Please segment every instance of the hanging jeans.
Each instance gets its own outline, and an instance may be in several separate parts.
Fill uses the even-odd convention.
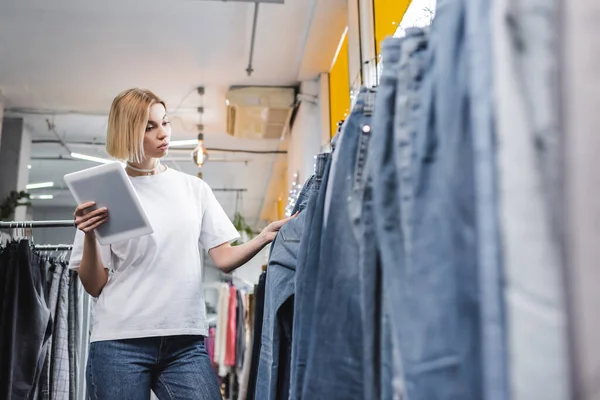
[[[549,400],[564,400],[570,398],[568,338],[561,246],[555,231],[558,218],[555,208],[560,203],[557,191],[561,190],[557,172],[561,164],[559,157],[557,53],[557,28],[558,2],[554,0],[494,0],[492,18],[493,36],[494,82],[497,128],[500,213],[504,254],[504,294],[507,308],[509,381],[511,395],[514,400],[542,399]]]
[[[50,313],[44,298],[42,277],[39,258],[31,252],[29,241],[23,240],[18,243],[11,243],[0,253],[1,286],[0,291],[2,308],[0,312],[0,378],[0,397],[4,400],[19,400],[32,398],[36,384],[41,374],[52,329]]]
[[[471,118],[474,151],[473,158],[475,175],[478,263],[481,323],[482,385],[482,400],[505,400],[510,398],[507,379],[508,371],[506,342],[507,332],[503,292],[504,286],[499,214],[499,205],[497,155],[498,154],[494,107],[497,101],[494,97],[493,70],[499,64],[492,55],[492,5],[496,0],[467,0],[467,16],[466,23],[467,39],[470,49],[468,57]]]
[[[389,38],[384,41],[382,47],[383,70],[379,85],[373,124],[373,143],[370,147],[369,169],[372,176],[374,213],[372,218],[377,239],[367,233],[362,241],[363,246],[371,240],[375,241],[381,258],[382,301],[381,330],[381,399],[401,399],[405,391],[400,347],[402,327],[399,322],[408,320],[408,312],[398,289],[402,287],[410,251],[410,219],[412,215],[412,171],[414,152],[414,141],[421,108],[421,86],[426,62],[427,38],[425,31],[421,29],[407,29],[405,38]],[[371,218],[365,216],[363,225],[367,226]]]
[[[269,259],[267,277],[261,353],[257,383],[256,398],[267,400],[283,400],[289,398],[291,373],[291,358],[293,327],[295,283],[298,253],[306,219],[305,209],[312,194],[318,192],[324,170],[329,154],[320,154],[317,158],[316,173],[307,182],[302,189],[292,213],[301,212],[298,216],[284,225],[272,244]]]
[[[322,175],[316,174],[317,191],[312,192],[305,210],[305,221],[296,263],[296,273],[294,307],[293,330],[294,338],[292,343],[291,366],[290,399],[304,399],[302,388],[307,366],[307,358],[311,332],[311,327],[316,318],[315,311],[315,294],[317,283],[318,260],[320,252],[325,196],[327,190],[332,157],[327,157],[323,159],[318,158],[317,172],[322,171]]]
[[[430,30],[425,73],[422,89],[421,116],[415,140],[415,163],[412,169],[413,197],[407,218],[410,225],[408,261],[403,269],[391,273],[403,274],[394,281],[399,284],[385,293],[393,296],[394,321],[398,334],[407,395],[408,399],[447,400],[481,400],[479,293],[477,259],[472,133],[469,116],[468,77],[465,36],[466,0],[438,0],[436,15]]]
[[[314,315],[311,323],[303,328],[311,330],[305,374],[301,399],[348,399],[365,398],[364,365],[365,350],[363,346],[364,325],[367,321],[365,311],[373,308],[372,304],[365,304],[364,287],[372,284],[363,282],[359,260],[360,254],[352,211],[353,206],[361,201],[367,155],[371,132],[371,117],[374,109],[375,91],[363,88],[358,95],[355,105],[346,122],[339,147],[336,151],[340,151],[335,176],[330,177],[328,184],[333,184],[332,190],[342,202],[330,209],[326,228],[322,236],[318,262],[313,279],[315,283],[314,306],[311,311]],[[318,228],[322,229],[322,207],[314,214],[320,216]],[[369,281],[375,279],[374,271],[369,271]]]

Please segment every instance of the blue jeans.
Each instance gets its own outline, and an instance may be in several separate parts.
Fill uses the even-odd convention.
[[[364,367],[363,328],[365,321],[365,305],[363,301],[363,285],[359,261],[360,252],[351,212],[352,204],[356,204],[355,197],[362,195],[362,185],[364,181],[365,165],[371,130],[371,116],[373,111],[375,94],[372,90],[362,89],[351,114],[346,121],[339,146],[340,156],[337,162],[335,176],[330,176],[328,185],[333,184],[332,189],[341,204],[334,203],[330,209],[326,228],[321,239],[320,254],[315,275],[311,279],[316,285],[312,323],[301,328],[310,330],[310,344],[307,350],[307,361],[301,399],[345,399],[364,398]],[[317,229],[322,229],[322,220]]]
[[[255,394],[257,399],[266,400],[288,398],[290,390],[290,373],[292,345],[292,327],[294,315],[294,300],[297,263],[303,232],[306,227],[307,213],[305,209],[312,195],[318,193],[325,166],[330,158],[330,154],[319,154],[315,174],[307,181],[302,190],[292,213],[301,212],[298,216],[284,225],[271,245],[266,282],[266,287],[260,357]]]
[[[115,400],[119,399],[136,400],[149,400],[151,389],[161,400],[174,399],[222,400],[217,377],[205,347],[203,336],[169,336],[121,340],[101,341],[91,343],[87,368],[87,383],[90,400]]]
[[[416,160],[412,173],[414,198],[411,209],[411,238],[409,260],[401,285],[396,290],[400,295],[400,305],[404,310],[399,321],[402,358],[408,399],[482,400],[481,373],[479,294],[472,137],[474,133],[470,121],[467,49],[465,34],[466,0],[440,0],[430,32],[427,69],[422,90],[422,124],[418,127],[415,146]]]
[[[376,243],[381,259],[382,301],[381,334],[381,398],[388,399],[402,398],[404,391],[402,356],[400,348],[402,323],[408,320],[408,311],[404,304],[403,292],[399,290],[403,284],[408,262],[410,206],[412,202],[411,189],[412,140],[416,127],[413,121],[421,103],[417,102],[421,92],[417,90],[424,65],[421,59],[427,43],[424,31],[410,29],[405,38],[389,38],[384,41],[382,47],[383,70],[378,91],[373,127],[373,142],[369,156],[369,168],[373,183],[373,206],[377,211],[372,216],[376,234]],[[362,241],[364,247],[369,241],[369,234]],[[363,226],[368,227],[370,218],[366,217]],[[369,204],[364,198],[365,207]]]
[[[327,190],[329,173],[331,165],[331,156],[322,160],[325,165],[322,174],[316,174],[315,188],[310,195],[306,209],[303,211],[305,220],[296,263],[296,271],[293,328],[293,338],[291,356],[291,368],[290,399],[304,399],[302,388],[307,366],[308,350],[311,336],[311,327],[317,317],[315,313],[315,295],[317,283],[317,274],[318,270],[325,199],[325,194]]]

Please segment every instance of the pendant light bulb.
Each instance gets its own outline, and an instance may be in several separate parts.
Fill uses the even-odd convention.
[[[192,154],[193,160],[198,166],[198,167],[202,167],[204,163],[208,158],[208,153],[206,150],[204,146],[203,133],[199,133],[198,136],[198,143]]]

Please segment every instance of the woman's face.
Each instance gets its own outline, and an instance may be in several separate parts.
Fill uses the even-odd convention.
[[[146,126],[145,135],[143,144],[144,148],[144,153],[146,158],[159,158],[163,157],[167,154],[171,133],[171,127],[166,112],[165,108],[161,103],[156,103],[151,106],[149,114],[149,119]]]

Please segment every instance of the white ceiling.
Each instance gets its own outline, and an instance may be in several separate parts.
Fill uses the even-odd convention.
[[[312,79],[320,72],[327,71],[345,23],[345,0],[285,0],[284,4],[260,4],[253,62],[254,73],[249,78],[245,71],[248,64],[254,5],[246,2],[186,0],[106,0],[93,2],[76,0],[3,0],[0,4],[0,90],[4,98],[5,115],[23,117],[34,139],[56,139],[55,133],[49,131],[47,121],[52,122],[58,135],[67,142],[95,141],[104,142],[108,109],[114,96],[124,89],[132,87],[149,88],[165,99],[173,116],[173,140],[195,138],[198,119],[196,108],[203,104],[207,147],[267,151],[286,147],[278,141],[244,141],[225,134],[225,94],[228,87],[234,85],[258,85],[281,86],[297,85],[300,79]],[[244,188],[244,213],[251,222],[257,222],[276,157],[283,157],[272,154],[213,153],[203,172],[205,180],[214,188]],[[33,159],[29,182],[54,181],[61,186],[63,174],[95,165],[87,162]],[[57,144],[33,144],[32,151],[33,158],[67,156],[67,151]],[[197,172],[188,152],[170,152],[178,161],[168,165],[193,174]],[[234,213],[236,195],[217,191],[217,196],[230,215]],[[103,146],[68,145],[72,152],[103,155]],[[72,205],[71,195],[57,191],[55,199],[34,205]],[[202,100],[194,89],[204,85],[206,93]],[[238,160],[233,162],[215,161],[219,159]]]

